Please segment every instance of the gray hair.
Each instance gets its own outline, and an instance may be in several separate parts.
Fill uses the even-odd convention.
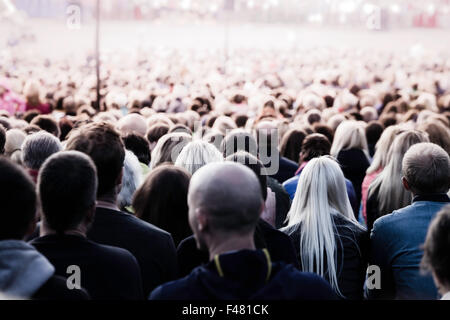
[[[131,205],[132,201],[133,194],[142,183],[144,178],[142,173],[142,169],[138,159],[131,151],[125,149],[125,154],[123,175],[121,189],[118,195],[118,204],[121,209],[123,209]]]
[[[58,152],[62,150],[62,145],[58,138],[51,134],[45,131],[41,131],[30,135],[26,137],[22,145],[22,161],[24,165],[28,168],[35,170],[39,170],[43,163],[48,158],[53,154]]]
[[[417,194],[443,193],[447,193],[450,187],[450,158],[448,154],[444,149],[437,145],[432,143],[419,143],[411,147],[405,154],[402,165],[402,172],[412,191]]]

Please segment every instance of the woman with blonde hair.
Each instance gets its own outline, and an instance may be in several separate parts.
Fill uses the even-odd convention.
[[[364,129],[366,124],[361,121],[348,120],[343,122],[337,127],[331,148],[330,154],[337,159],[341,166],[345,177],[352,182],[357,198],[357,206],[359,209],[361,198],[361,193],[362,183],[366,173],[366,171],[370,164],[369,159],[370,158]]]
[[[29,80],[25,85],[23,91],[26,101],[26,111],[36,109],[34,110],[38,110],[41,114],[49,114],[51,111],[50,104],[41,102],[41,96],[40,87],[38,82],[33,80]]]
[[[299,180],[296,193],[290,210],[288,214],[288,226],[282,229],[293,241],[302,271],[316,273],[328,281],[339,296],[349,299],[362,299],[366,267],[366,252],[368,241],[368,235],[364,227],[358,224],[355,218],[347,195],[344,175],[338,163],[328,155],[310,160],[303,170]]]
[[[185,133],[177,132],[172,132],[174,133],[169,133],[160,138],[152,152],[151,156],[150,169],[153,169],[157,166],[165,162],[173,164],[176,160],[182,149],[192,140],[191,136]]]
[[[367,219],[366,208],[368,192],[370,185],[381,172],[388,162],[388,152],[396,135],[404,131],[397,125],[388,127],[384,130],[380,138],[375,147],[375,153],[371,164],[367,170],[366,175],[362,183],[361,213],[364,219],[367,224]]]
[[[425,132],[414,130],[408,130],[397,135],[394,140],[387,156],[388,162],[383,170],[370,185],[368,192],[368,197],[366,206],[367,220],[367,229],[371,230],[376,219],[387,214],[411,204],[412,196],[410,192],[403,187],[402,182],[402,165],[403,157],[407,150],[413,145],[422,142],[429,142],[428,136]]]

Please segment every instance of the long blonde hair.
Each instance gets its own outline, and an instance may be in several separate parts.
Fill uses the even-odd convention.
[[[366,124],[361,121],[349,120],[343,122],[338,126],[336,130],[331,148],[330,153],[333,157],[337,158],[340,151],[344,150],[353,149],[353,148],[362,150],[369,160],[368,144],[365,135],[364,127]]]
[[[350,223],[351,228],[365,230],[355,219],[346,191],[345,179],[339,164],[329,156],[323,156],[309,161],[300,175],[296,193],[290,210],[287,217],[288,221],[288,227],[294,226],[293,233],[301,226],[300,247],[300,253],[303,271],[313,272],[327,279],[335,291],[342,296],[339,289],[337,275],[337,255],[336,234],[340,240],[332,215],[336,214],[341,216]]]
[[[378,209],[378,213],[382,216],[396,210],[406,206],[410,204],[412,199],[411,193],[404,188],[402,184],[402,163],[404,155],[411,146],[417,143],[429,141],[427,134],[421,131],[415,130],[408,130],[396,136],[388,153],[388,157],[389,161],[383,170],[371,184],[369,188],[369,198],[375,189],[379,188],[377,197],[379,205]]]

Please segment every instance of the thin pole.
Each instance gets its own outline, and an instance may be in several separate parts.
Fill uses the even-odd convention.
[[[101,105],[100,104],[100,87],[101,83],[100,78],[100,67],[99,46],[99,41],[100,13],[100,0],[96,0],[96,21],[95,42],[95,48],[96,70],[96,77],[97,81],[96,90],[96,110],[100,110]]]

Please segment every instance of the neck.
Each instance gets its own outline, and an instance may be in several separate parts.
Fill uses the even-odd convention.
[[[214,257],[214,256],[222,254],[227,252],[247,249],[251,250],[255,250],[254,240],[253,237],[253,233],[245,235],[234,235],[230,237],[229,235],[220,236],[210,240],[210,244],[208,245],[209,251],[209,255],[211,261]]]
[[[116,203],[117,201],[117,195],[114,193],[107,193],[107,194],[100,196],[97,199],[97,207],[101,207],[110,209],[120,211]]]
[[[62,234],[67,235],[76,235],[86,237],[87,229],[87,225],[86,227],[83,223],[77,227],[69,230],[64,231]],[[52,235],[57,234],[57,232],[51,228],[44,221],[41,225],[40,232],[40,236]]]

